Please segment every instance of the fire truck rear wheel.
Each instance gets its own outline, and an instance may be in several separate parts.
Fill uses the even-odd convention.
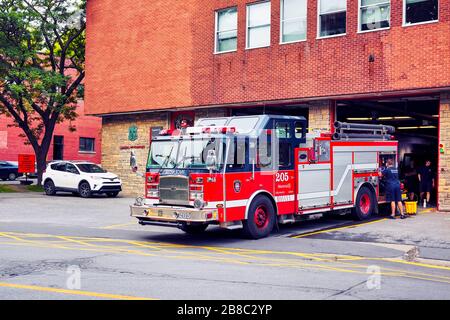
[[[360,221],[369,219],[373,215],[375,211],[375,202],[376,202],[374,194],[372,190],[367,187],[363,186],[359,191],[356,200],[355,207],[353,210],[353,215],[355,219]]]
[[[202,233],[206,230],[208,226],[207,224],[203,224],[189,225],[185,223],[184,223],[179,226],[179,227],[181,230],[189,234],[198,234]]]
[[[257,196],[252,202],[249,208],[247,220],[243,220],[243,231],[245,236],[251,239],[258,239],[263,238],[269,236],[272,231],[274,227],[276,218],[275,209],[272,203],[268,197],[264,196]]]

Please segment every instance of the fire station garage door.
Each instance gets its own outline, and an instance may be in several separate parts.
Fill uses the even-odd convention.
[[[415,173],[419,168],[423,166],[426,160],[431,160],[435,176],[437,172],[438,146],[439,98],[432,96],[425,96],[421,97],[407,97],[391,99],[365,100],[337,101],[336,118],[339,121],[357,123],[370,123],[391,125],[396,128],[395,136],[399,143],[400,174],[408,189],[419,195],[419,184],[415,177]],[[431,204],[436,204],[436,190],[432,192]]]

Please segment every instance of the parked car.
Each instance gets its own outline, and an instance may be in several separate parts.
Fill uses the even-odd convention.
[[[8,180],[13,181],[17,179],[17,177],[19,177],[23,175],[18,172],[18,165],[12,162],[8,161],[0,161],[0,179],[4,180],[4,181]]]
[[[53,195],[60,191],[65,192],[71,192],[79,195],[84,198],[88,198],[94,194],[105,194],[109,197],[116,197],[122,190],[122,183],[119,177],[115,174],[106,171],[96,164],[88,162],[64,161],[56,161],[48,164],[45,173],[43,174],[44,190],[47,195]]]

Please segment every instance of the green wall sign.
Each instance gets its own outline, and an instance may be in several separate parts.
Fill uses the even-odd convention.
[[[136,141],[138,138],[138,127],[135,125],[133,125],[129,127],[128,132],[128,140],[131,141]]]

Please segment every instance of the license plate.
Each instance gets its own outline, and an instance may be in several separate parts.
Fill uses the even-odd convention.
[[[175,214],[177,218],[178,219],[187,220],[191,219],[191,215],[190,213],[182,212],[178,213],[176,212]]]

